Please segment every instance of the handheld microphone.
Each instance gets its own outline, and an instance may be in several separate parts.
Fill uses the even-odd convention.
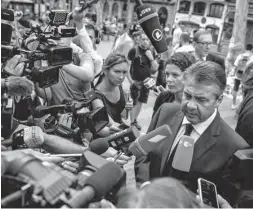
[[[32,20],[30,20],[24,17],[20,18],[18,21],[23,27],[27,28],[31,28],[31,29],[35,28],[39,28],[40,27],[39,23],[36,22]],[[42,31],[43,30],[39,31],[42,32]]]
[[[31,95],[32,92],[34,88],[34,85],[32,81],[28,80],[29,79],[22,77],[10,76],[3,82],[5,83],[1,82],[1,89],[6,88],[4,89],[9,96],[27,96]]]
[[[14,21],[14,10],[10,9],[1,8],[1,19],[4,20],[10,21]]]
[[[157,146],[161,144],[166,139],[172,137],[172,133],[170,127],[167,125],[163,125],[154,130],[150,132],[145,135],[138,138],[129,146],[129,151],[134,155],[137,157],[144,156],[148,155],[151,151],[155,150]]]
[[[151,6],[142,4],[141,0],[137,0],[137,5],[139,5],[136,9],[136,11],[138,18],[139,23],[146,34],[150,40],[155,49],[156,49],[157,53],[161,53],[166,51],[168,50],[164,35],[163,34],[162,29],[159,22],[158,15],[158,14]]]
[[[76,193],[70,200],[66,200],[66,205],[68,205],[64,207],[79,208],[84,207],[89,203],[95,198],[99,198],[106,195],[108,192],[112,190],[115,186],[119,184],[122,178],[124,177],[125,173],[119,166],[114,163],[110,162],[98,169],[92,176],[91,176],[87,179],[86,184],[86,186],[81,190]]]
[[[126,154],[131,154],[128,152],[128,148],[131,143],[140,135],[139,131],[135,127],[132,127],[128,128],[119,132],[115,133],[110,136],[103,138],[107,141],[108,141],[110,147],[112,147],[117,150],[121,150]]]
[[[129,110],[125,109],[124,109],[121,115],[123,119],[124,118],[126,121],[129,117]],[[130,92],[131,91],[127,90],[123,93],[125,93],[125,98],[126,102],[130,102],[131,98]]]
[[[109,146],[108,142],[105,140],[101,138],[91,142],[85,152],[92,152],[98,155],[102,154],[108,150]],[[50,154],[49,157],[64,157],[62,158],[67,157],[65,158],[74,157],[80,157],[84,154],[80,153],[76,153],[74,154]]]
[[[148,89],[152,89],[153,90],[157,88],[155,80],[152,78],[149,77],[147,78],[143,81],[144,86]]]

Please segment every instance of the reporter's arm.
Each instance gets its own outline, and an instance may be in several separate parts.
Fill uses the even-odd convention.
[[[153,73],[157,71],[159,66],[159,65],[155,59],[151,60],[150,59],[151,64],[151,68]]]
[[[63,70],[72,76],[85,82],[91,82],[94,78],[95,73],[93,60],[92,60],[91,56],[85,53],[81,53],[79,56],[80,60],[80,66],[79,66],[72,64],[65,65],[62,67],[62,71]]]
[[[44,133],[44,143],[42,144],[42,148],[51,153],[60,154],[69,154],[82,153],[86,151],[88,147],[81,146],[61,137]]]

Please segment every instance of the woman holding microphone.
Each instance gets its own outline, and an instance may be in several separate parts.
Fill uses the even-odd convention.
[[[95,86],[96,91],[98,96],[104,103],[106,107],[110,120],[109,125],[103,129],[99,133],[100,136],[107,136],[115,132],[120,131],[125,128],[128,127],[123,123],[122,119],[122,115],[126,112],[130,111],[132,109],[133,105],[132,101],[128,93],[123,91],[122,84],[124,80],[127,75],[129,68],[129,66],[125,57],[126,56],[116,53],[110,53],[106,59],[103,66],[103,72]]]

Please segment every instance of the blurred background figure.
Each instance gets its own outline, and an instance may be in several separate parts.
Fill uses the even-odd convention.
[[[187,190],[178,180],[171,178],[160,178],[148,184],[141,190],[133,189],[133,188],[122,190],[118,195],[118,202],[117,207],[120,208],[201,208],[201,207],[194,194]]]
[[[237,112],[238,112],[238,120],[236,128],[236,132],[242,136],[252,148],[253,146],[253,137],[252,139],[253,133],[253,60],[248,63],[244,74],[242,80],[242,84],[243,100]]]

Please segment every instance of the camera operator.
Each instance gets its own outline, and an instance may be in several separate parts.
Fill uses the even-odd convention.
[[[79,14],[75,9],[73,15],[73,21],[75,22],[78,35],[75,37],[73,42],[71,44],[72,38],[62,38],[57,44],[63,44],[69,46],[73,49],[74,56],[73,63],[65,65],[60,69],[59,78],[59,82],[51,87],[44,90],[37,87],[36,85],[37,94],[45,100],[51,105],[57,105],[62,103],[63,99],[68,98],[72,98],[78,101],[83,99],[83,93],[90,89],[90,84],[93,80],[95,75],[102,69],[99,69],[99,65],[102,66],[102,58],[95,52],[93,48],[93,44],[82,22],[83,20],[83,14]]]

